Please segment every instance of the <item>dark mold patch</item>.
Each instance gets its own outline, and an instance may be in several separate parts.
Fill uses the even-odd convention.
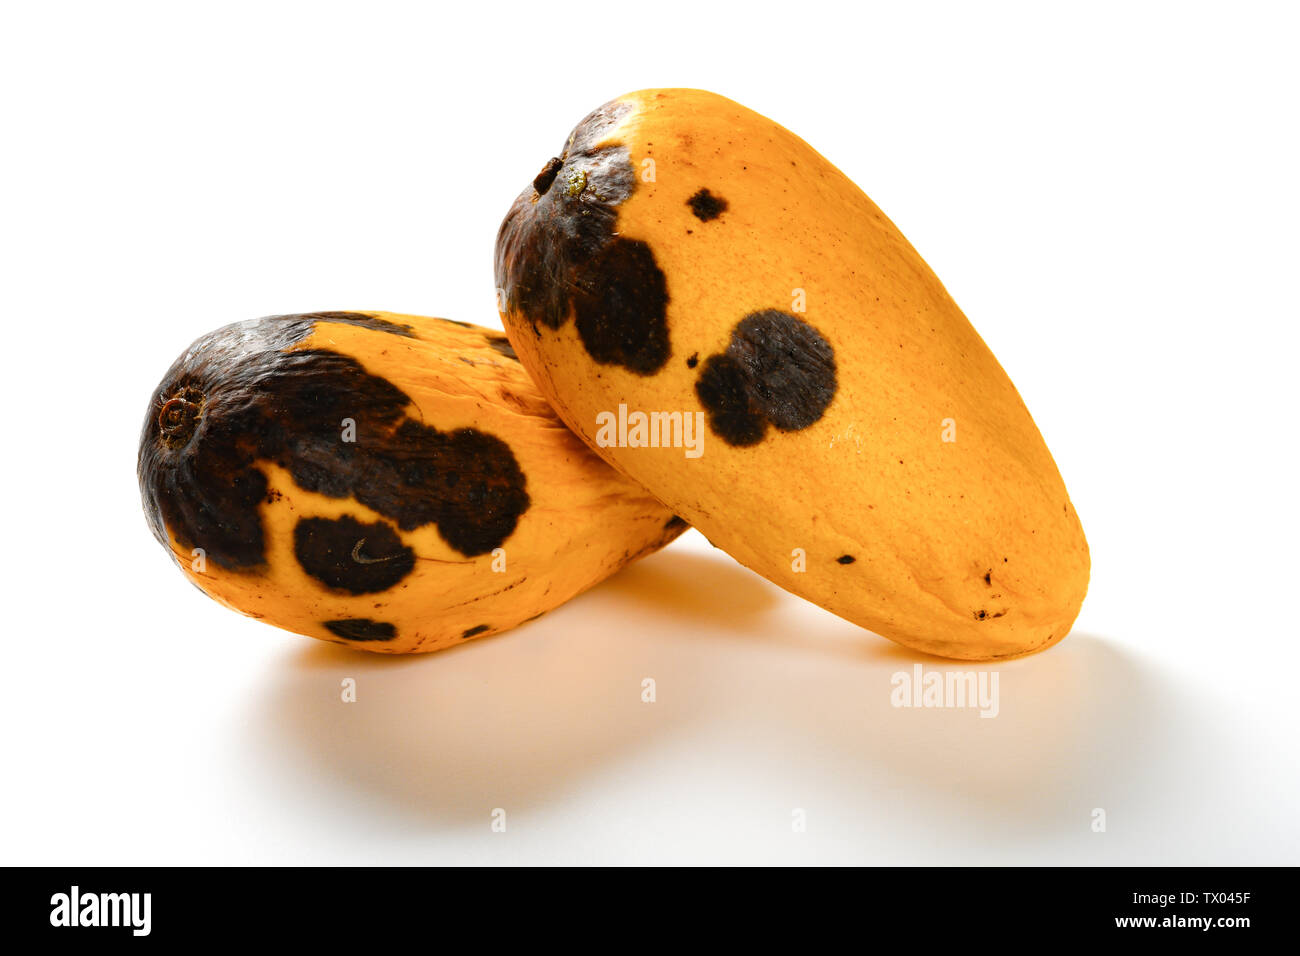
[[[466,629],[462,634],[462,639],[469,638],[485,632],[489,630],[490,626],[486,624],[483,624]]]
[[[531,188],[520,195],[503,221],[496,243],[496,285],[505,292],[508,313],[526,318],[537,332],[539,325],[558,330],[573,314],[585,349],[596,363],[620,365],[644,376],[660,370],[671,354],[666,318],[668,286],[651,248],[643,242],[618,236],[618,208],[635,190],[638,180],[626,146],[615,144],[598,145],[631,107],[614,101],[593,112],[574,129],[561,156],[548,163]],[[557,177],[562,176],[567,188],[551,188]]]
[[[820,419],[835,394],[837,383],[833,349],[815,328],[793,315],[775,309],[749,313],[734,329],[726,351],[707,358],[695,386],[697,396],[708,412],[711,430],[732,446],[751,446],[761,441],[769,423],[781,431],[802,430]]]
[[[709,413],[710,429],[732,446],[747,446],[756,444],[762,440],[767,425],[761,414],[754,407],[743,372],[735,360],[726,355],[714,355],[707,358],[695,388],[697,397]]]
[[[845,565],[854,563],[856,559],[851,555],[845,554],[836,559],[838,564]]]
[[[415,556],[413,551],[403,545],[397,533],[386,523],[363,524],[351,517],[345,516],[337,519],[307,518],[299,520],[294,531],[294,550],[299,563],[307,573],[329,587],[355,594],[377,593],[392,588],[415,568]]]
[[[687,200],[687,204],[691,209],[694,215],[701,221],[706,222],[716,219],[729,207],[725,199],[711,194],[707,188],[702,188]]]
[[[698,365],[699,359],[698,353],[694,353],[689,357],[687,358],[686,363],[687,367],[693,369]]]
[[[331,312],[326,311],[289,316],[282,316],[277,318],[303,319],[312,321],[354,325],[405,337],[416,338],[412,325],[399,324],[364,313],[335,311]]]
[[[489,346],[502,355],[515,361],[519,361],[515,350],[507,337],[503,335],[489,334],[487,338]]]
[[[670,351],[666,324],[663,320],[668,300],[665,277],[658,268],[652,251],[645,242],[620,238],[605,246],[576,277],[573,301],[578,332],[589,355],[598,363],[621,365],[641,375],[652,374],[666,363]]]
[[[530,504],[525,479],[508,444],[475,428],[443,432],[407,416],[410,398],[385,378],[371,375],[352,357],[324,349],[289,349],[309,336],[318,320],[310,316],[278,316],[229,325],[196,341],[170,369],[152,398],[141,438],[138,472],[145,512],[156,537],[168,547],[168,530],[184,548],[202,547],[213,562],[227,569],[249,569],[263,564],[266,544],[258,507],[268,494],[268,481],[258,462],[269,461],[287,469],[298,487],[334,498],[353,498],[408,531],[434,522],[448,545],[468,557],[489,552],[507,539]],[[198,413],[169,412],[161,423],[163,409],[178,398],[198,407]],[[357,441],[342,442],[342,420],[356,421]]]
[[[333,634],[346,640],[361,642],[388,641],[396,638],[397,630],[393,624],[364,618],[326,620],[322,625]]]

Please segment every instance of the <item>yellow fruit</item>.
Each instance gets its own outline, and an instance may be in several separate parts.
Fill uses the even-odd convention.
[[[521,360],[565,421],[611,464],[634,479],[736,559],[795,593],[904,645],[947,657],[981,660],[1016,656],[1045,648],[1069,632],[1086,591],[1090,563],[1086,541],[1054,461],[1010,379],[922,258],[867,196],[817,152],[785,128],[723,97],[697,90],[665,89],[631,93],[592,112],[514,204],[499,231],[496,262],[505,326]],[[639,415],[680,413],[682,426],[699,424],[704,442],[688,456],[688,434],[656,437]]]
[[[154,533],[200,590],[237,611],[301,634],[383,653],[427,652],[508,629],[557,606],[680,533],[687,525],[595,457],[564,427],[529,380],[504,336],[487,329],[445,320],[384,313],[333,312],[270,317],[224,327],[196,341],[169,370],[151,400],[141,439],[138,470],[145,510]]]

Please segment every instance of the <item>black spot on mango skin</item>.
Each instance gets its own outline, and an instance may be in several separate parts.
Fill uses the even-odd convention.
[[[307,573],[331,588],[354,594],[376,593],[392,588],[415,568],[415,556],[413,551],[403,545],[397,533],[386,523],[363,524],[348,515],[337,519],[307,518],[299,520],[294,531],[294,550],[299,563]]]
[[[387,641],[394,639],[398,634],[394,624],[362,618],[354,619],[341,619],[322,622],[323,626],[333,634],[347,640],[360,642]]]
[[[665,277],[658,267],[650,247],[645,242],[620,238],[603,248],[576,278],[573,300],[578,332],[589,355],[599,363],[620,365],[643,376],[653,373],[666,363],[670,352],[666,323],[662,320],[668,301]]]
[[[698,219],[704,223],[716,219],[729,207],[725,199],[711,194],[707,188],[702,188],[687,200],[687,204]]]
[[[486,624],[482,624],[469,628],[462,633],[462,639],[469,638],[485,632],[489,630],[490,626]]]
[[[258,462],[270,461],[288,470],[298,487],[334,498],[351,497],[408,531],[434,522],[448,545],[471,558],[503,544],[529,506],[525,477],[507,443],[474,428],[443,432],[409,416],[410,398],[386,379],[369,374],[353,357],[325,349],[291,349],[311,334],[318,319],[306,315],[272,317],[230,325],[196,341],[167,373],[152,398],[141,437],[138,472],[144,508],[156,538],[169,547],[168,530],[184,548],[202,547],[215,565],[231,570],[254,569],[265,561],[264,533],[258,507],[268,494],[268,482]],[[355,420],[357,441],[342,442],[342,420]],[[162,413],[178,396],[196,409]]]
[[[761,414],[754,406],[744,373],[737,362],[726,354],[708,357],[695,387],[698,398],[709,414],[710,429],[732,446],[750,446],[762,441],[766,428],[766,422]]]
[[[505,292],[508,312],[523,315],[536,331],[539,325],[557,330],[574,315],[581,340],[590,357],[600,364],[620,365],[640,375],[651,375],[663,367],[671,353],[666,317],[668,298],[667,282],[650,247],[644,242],[618,236],[618,206],[634,193],[638,180],[626,146],[603,142],[630,107],[611,102],[593,112],[575,128],[562,155],[548,163],[532,186],[519,195],[500,228],[496,248],[496,285]],[[557,177],[570,184],[570,188],[551,188]]]
[[[773,309],[750,313],[737,324],[725,352],[707,357],[696,383],[696,395],[709,413],[710,429],[730,445],[741,447],[754,445],[763,439],[768,423],[784,432],[802,430],[821,418],[837,390],[836,367],[832,348],[816,329],[794,315]]]
[[[845,554],[836,559],[838,564],[845,565],[854,563],[856,559],[851,555]]]

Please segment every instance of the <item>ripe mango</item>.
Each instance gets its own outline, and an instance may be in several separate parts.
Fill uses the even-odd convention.
[[[895,226],[855,184],[795,134],[726,98],[699,90],[657,89],[624,95],[587,115],[511,207],[499,231],[495,265],[502,320],[520,359],[566,423],[609,463],[636,481],[735,558],[783,587],[896,642],[939,656],[975,660],[1009,658],[1044,649],[1068,634],[1087,589],[1090,552],[1053,458],[1009,377],[931,270]],[[704,427],[698,457],[686,456],[676,430],[678,421]]]
[[[376,312],[326,312],[279,316],[232,324],[200,338],[172,365],[149,402],[139,449],[138,474],[145,512],[155,535],[198,589],[235,610],[300,634],[385,654],[432,651],[508,629],[555,607],[676,536],[687,526],[661,504],[604,464],[566,429],[534,387],[500,332],[446,320]]]

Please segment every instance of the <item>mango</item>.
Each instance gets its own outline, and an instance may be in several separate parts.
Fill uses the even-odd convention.
[[[466,323],[381,312],[321,312],[264,318],[225,326],[194,342],[169,369],[149,400],[139,448],[138,474],[144,509],[153,533],[185,574],[203,592],[236,611],[300,634],[380,654],[434,651],[506,630],[543,614],[678,536],[687,526],[662,504],[603,463],[567,430],[529,380],[503,334]]]
[[[916,650],[956,659],[993,661],[1046,649],[1069,633],[1086,592],[1091,559],[1081,525],[1051,454],[1010,378],[931,270],[896,227],[854,183],[794,133],[727,98],[696,89],[652,89],[621,96],[587,115],[514,202],[499,230],[495,262],[501,320],[521,361],[562,418],[592,449],[747,567],[854,623]]]

